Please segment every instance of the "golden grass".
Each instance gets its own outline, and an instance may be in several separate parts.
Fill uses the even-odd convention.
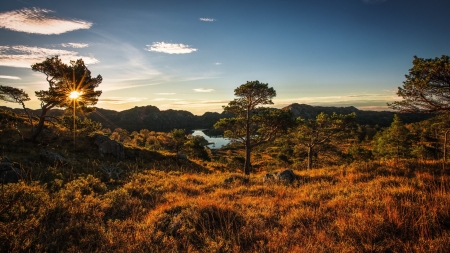
[[[295,171],[300,178],[292,184],[275,183],[263,184],[262,180],[263,174],[252,175],[248,184],[241,180],[225,183],[225,179],[232,177],[244,179],[240,175],[224,172],[199,173],[186,170],[171,171],[155,164],[149,169],[136,169],[120,182],[103,182],[98,178],[91,175],[63,182],[57,179],[47,184],[35,182],[22,182],[3,186],[0,207],[0,252],[188,252],[444,252],[450,248],[450,176],[438,170],[439,166],[432,163],[419,165],[412,163],[394,166],[377,163],[326,168],[308,171]],[[170,165],[162,161],[160,166]]]

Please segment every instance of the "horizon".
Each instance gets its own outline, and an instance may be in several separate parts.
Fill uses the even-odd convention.
[[[65,62],[82,58],[93,76],[101,75],[103,80],[98,89],[103,91],[96,107],[118,111],[150,105],[155,106],[162,110],[185,110],[199,116],[206,112],[222,112],[222,107],[234,99],[234,89],[248,81],[258,80],[276,89],[273,107],[280,108],[295,103],[319,106],[355,107],[360,110],[391,111],[387,104],[401,99],[395,94],[412,65],[413,57],[432,58],[450,54],[450,30],[446,16],[450,3],[442,1],[355,0],[338,2],[334,0],[306,1],[238,1],[216,2],[202,0],[190,1],[132,1],[125,3],[101,1],[54,2],[42,0],[30,4],[22,1],[9,1],[0,5],[0,85],[23,89],[32,99],[25,104],[29,109],[40,109],[40,103],[34,95],[34,91],[49,89],[44,74],[32,72],[30,65],[57,54]],[[0,101],[0,105],[12,107],[13,103]]]

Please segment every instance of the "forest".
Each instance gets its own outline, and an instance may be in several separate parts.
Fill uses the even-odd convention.
[[[227,137],[231,142],[222,148],[212,149],[205,138],[192,135],[190,129],[175,128],[170,131],[148,128],[137,129],[111,128],[86,116],[93,111],[101,92],[98,88],[102,81],[102,76],[93,77],[81,59],[68,65],[53,57],[32,66],[32,70],[44,74],[49,84],[49,90],[35,91],[42,104],[38,115],[25,107],[30,98],[23,90],[7,86],[0,86],[0,99],[21,105],[23,110],[0,109],[0,178],[1,182],[0,221],[0,252],[446,252],[450,246],[450,166],[447,147],[450,130],[450,60],[448,56],[431,59],[414,57],[413,64],[397,94],[403,99],[387,106],[395,111],[389,125],[365,124],[357,117],[365,117],[357,110],[349,113],[321,111],[308,118],[295,115],[299,104],[280,109],[271,107],[276,91],[265,82],[248,81],[234,89],[235,99],[223,107],[224,112],[206,133]],[[55,116],[50,111],[61,107],[63,114]]]

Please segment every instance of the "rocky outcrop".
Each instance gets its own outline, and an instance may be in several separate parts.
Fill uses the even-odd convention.
[[[0,157],[0,182],[3,183],[15,183],[19,181],[20,179],[24,178],[24,175],[21,169],[17,168],[16,164],[10,161],[7,157],[3,156],[4,157]]]
[[[46,151],[39,153],[39,158],[43,161],[49,163],[56,164],[54,163],[61,164],[65,164],[69,161],[67,159],[57,153]]]
[[[263,181],[264,183],[275,182],[283,182],[290,183],[297,179],[297,177],[293,171],[291,170],[283,170],[285,171],[278,172],[271,174],[269,173],[264,176]]]
[[[125,157],[125,153],[123,144],[110,139],[106,136],[100,134],[96,134],[92,137],[94,138],[94,142],[97,146],[99,150],[100,156],[111,155],[115,157],[120,159],[124,159]]]

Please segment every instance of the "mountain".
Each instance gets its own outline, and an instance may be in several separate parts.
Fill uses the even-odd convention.
[[[200,129],[211,129],[216,122],[222,118],[232,117],[234,115],[224,112],[220,113],[214,112],[207,112],[200,116],[194,115],[190,112],[182,110],[168,110],[162,111],[158,108],[154,106],[149,105],[147,106],[136,107],[122,111],[117,111],[99,108],[94,112],[85,116],[91,119],[102,123],[103,127],[109,128],[113,130],[116,128],[123,128],[129,131],[138,131],[142,129],[147,129],[151,131],[162,131],[167,132],[176,128],[189,130]],[[333,107],[313,106],[294,103],[282,109],[289,110],[293,113],[294,117],[301,117],[307,119],[312,119],[322,112],[329,114],[335,113],[342,114],[357,113],[356,122],[362,125],[378,125],[385,128],[391,124],[395,112],[383,111],[366,111],[360,110],[352,106],[348,107]],[[425,120],[435,115],[428,114],[398,114],[404,123],[410,123]],[[51,109],[48,115],[54,117],[63,115],[65,111],[60,109]],[[14,111],[16,113],[23,113],[23,109],[16,108],[16,109],[0,106],[0,108]],[[40,109],[35,110],[29,110],[31,114],[35,116],[40,115]],[[77,116],[83,116],[78,113]]]
[[[356,122],[361,125],[372,125],[370,126],[378,125],[381,127],[385,127],[389,126],[392,122],[395,112],[387,111],[368,111],[360,110],[352,106],[348,107],[333,107],[313,106],[302,104],[295,103],[283,108],[283,110],[290,110],[295,118],[300,117],[306,119],[314,119],[319,113],[323,112],[330,115],[334,112],[338,114],[345,114],[356,113]],[[429,114],[407,113],[397,113],[401,119],[405,123],[411,123],[420,121],[428,119],[435,115]]]

